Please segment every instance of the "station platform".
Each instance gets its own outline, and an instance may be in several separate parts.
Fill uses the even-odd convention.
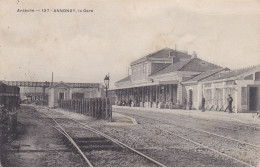
[[[137,121],[133,118],[125,115],[123,115],[119,113],[113,113],[112,123],[105,120],[100,120],[105,122],[104,123],[104,124],[108,124],[114,126],[126,126],[137,125]],[[59,108],[50,108],[46,106],[27,105],[24,106],[29,106],[33,107],[37,109],[43,109],[52,110],[63,114],[71,118],[78,119],[88,120],[91,119],[96,119],[79,113],[73,112]]]
[[[260,126],[260,115],[259,115],[256,113],[231,113],[220,111],[207,111],[203,112],[200,110],[192,110],[172,109],[165,109],[151,108],[133,107],[123,106],[119,106],[113,105],[113,109],[130,109],[144,111],[148,111],[165,113],[174,114],[187,115],[195,117],[205,118],[213,118],[220,119],[231,120],[243,123],[250,124],[259,124]]]

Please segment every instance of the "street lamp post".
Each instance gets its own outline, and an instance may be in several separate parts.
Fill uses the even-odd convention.
[[[104,83],[106,87],[106,99],[108,96],[108,92],[110,77],[109,79],[109,75],[110,74],[106,75],[104,79]]]
[[[104,83],[106,87],[106,119],[108,119],[109,117],[110,121],[112,121],[112,109],[110,109],[110,106],[111,104],[108,98],[108,92],[110,77],[109,79],[109,75],[110,74],[106,75],[104,79]]]

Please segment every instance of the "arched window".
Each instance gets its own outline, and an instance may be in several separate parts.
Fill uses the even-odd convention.
[[[260,81],[260,72],[256,72],[255,75],[255,79],[256,81]]]

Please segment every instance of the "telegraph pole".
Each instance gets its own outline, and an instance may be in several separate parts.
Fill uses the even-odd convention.
[[[53,71],[52,73],[52,87],[53,85]]]

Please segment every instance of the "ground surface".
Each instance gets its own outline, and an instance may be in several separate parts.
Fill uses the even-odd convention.
[[[112,111],[130,116],[136,119],[139,124],[140,125],[132,127],[128,132],[132,132],[131,136],[136,135],[137,140],[133,140],[131,141],[133,145],[137,145],[142,141],[148,140],[144,147],[155,147],[161,150],[160,154],[157,154],[167,165],[174,166],[249,166],[242,163],[245,162],[254,166],[259,166],[260,158],[260,127],[256,120],[252,120],[250,123],[245,121],[249,119],[243,119],[239,120],[235,119],[229,119],[229,116],[225,118],[225,115],[217,116],[215,114],[207,113],[198,113],[187,114],[188,111],[175,111],[165,113],[148,110],[139,110],[128,108],[117,108]],[[183,138],[189,139],[197,143],[225,154],[224,156],[218,153],[195,144]],[[240,141],[240,143],[232,140],[228,140],[227,138]],[[241,142],[251,143],[254,146],[252,146]],[[123,130],[118,134],[122,134],[125,131]],[[146,133],[146,135],[137,135],[140,134]],[[179,112],[187,112],[184,114]],[[169,158],[165,158],[168,154]],[[177,137],[179,136],[184,137],[184,138]],[[239,160],[244,162],[239,162]],[[235,159],[228,158],[230,157]]]
[[[34,108],[30,107],[21,107],[18,115],[18,119],[19,125],[18,127],[19,135],[17,139],[9,144],[5,150],[6,154],[5,159],[1,159],[3,167],[21,167],[42,166],[46,167],[51,166],[82,166],[84,164],[77,154],[69,151],[65,146],[60,135],[50,126],[48,126],[47,122],[43,118]],[[59,161],[60,158],[63,161]],[[74,160],[79,159],[76,161]]]
[[[73,118],[77,120],[101,131],[123,142],[162,163],[167,166],[232,166],[259,166],[260,148],[260,125],[255,121],[251,121],[250,118],[241,121],[234,119],[228,119],[207,113],[201,113],[191,114],[186,111],[186,114],[180,114],[181,111],[176,110],[169,113],[160,112],[148,110],[138,110],[130,108],[113,108],[115,122],[109,122],[100,120],[96,120],[86,116],[58,109],[53,110],[37,107],[37,111],[30,107],[23,107],[18,116],[19,126],[19,138],[11,143],[8,149],[3,166],[86,166],[80,156],[67,148],[63,141],[61,136],[49,125],[49,121],[44,118],[40,113],[47,113],[61,120],[61,118]],[[125,152],[118,154],[117,152],[95,151],[85,153],[94,162],[94,166],[152,166],[152,164],[135,155]],[[67,119],[62,125],[67,128],[70,133],[77,136],[83,136],[89,134],[70,120]],[[138,124],[134,125],[129,117],[134,118]]]

